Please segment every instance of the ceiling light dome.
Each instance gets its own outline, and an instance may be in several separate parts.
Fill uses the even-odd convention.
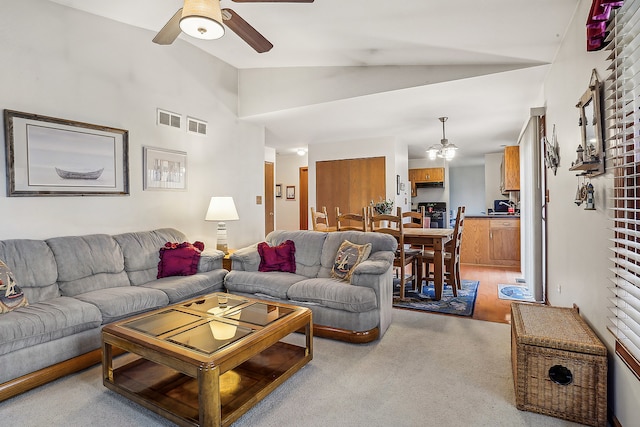
[[[219,0],[185,0],[183,8],[182,17],[180,21],[180,28],[184,33],[195,38],[209,40],[221,38],[225,32],[223,24],[222,13],[220,7]]]

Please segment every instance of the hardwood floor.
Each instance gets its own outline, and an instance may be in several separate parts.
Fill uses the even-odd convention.
[[[503,300],[498,298],[498,284],[515,284],[516,279],[522,277],[520,269],[516,267],[493,267],[465,264],[461,264],[461,279],[478,280],[480,283],[479,287],[473,315],[473,319],[482,320],[500,323],[510,323],[510,300]]]

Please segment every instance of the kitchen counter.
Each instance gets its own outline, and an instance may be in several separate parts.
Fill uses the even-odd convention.
[[[516,215],[485,215],[465,215],[461,246],[461,262],[467,264],[520,267],[520,217]]]

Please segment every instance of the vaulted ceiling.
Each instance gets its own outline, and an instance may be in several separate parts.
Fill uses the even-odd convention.
[[[203,41],[181,34],[175,43],[161,48],[179,49],[181,43],[189,42],[240,70],[240,117],[265,126],[268,145],[283,153],[311,144],[388,136],[409,145],[409,158],[424,158],[426,148],[442,139],[442,126],[437,117],[447,116],[446,137],[461,148],[453,164],[472,164],[482,160],[483,154],[500,151],[502,146],[515,144],[531,108],[543,106],[542,87],[545,76],[580,0],[459,0],[453,1],[419,0],[317,0],[309,4],[262,2],[250,3],[221,0],[221,7],[233,9],[275,45],[270,52],[258,54],[230,30],[219,40]],[[176,0],[50,0],[57,3],[149,30],[149,42],[184,2]]]

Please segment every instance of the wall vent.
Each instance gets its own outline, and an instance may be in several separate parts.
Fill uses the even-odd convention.
[[[181,116],[175,113],[160,109],[157,109],[157,124],[160,125],[169,126],[177,129],[181,129]]]
[[[207,135],[207,122],[197,119],[191,117],[187,117],[187,133],[194,133],[203,135]]]

